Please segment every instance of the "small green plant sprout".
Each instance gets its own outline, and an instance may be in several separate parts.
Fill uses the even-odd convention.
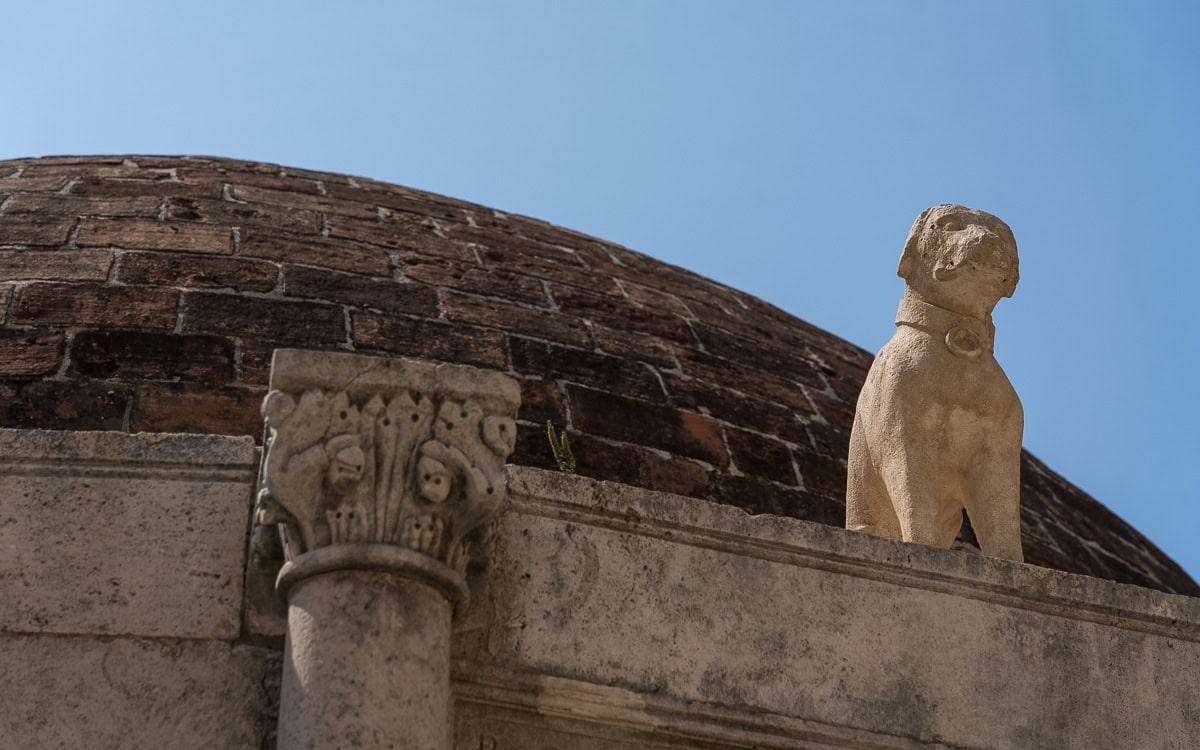
[[[561,471],[566,474],[574,474],[576,463],[570,447],[568,436],[565,429],[558,435],[552,422],[548,420],[546,424],[548,439],[555,458]]]

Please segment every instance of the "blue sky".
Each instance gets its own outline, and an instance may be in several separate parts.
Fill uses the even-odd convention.
[[[7,107],[0,121],[0,158],[70,153],[211,154],[356,174],[439,192],[592,233],[747,291],[872,351],[886,342],[902,287],[894,268],[909,224],[928,205],[952,201],[988,210],[1010,223],[1020,245],[1022,280],[1014,297],[997,307],[997,354],[1026,406],[1026,448],[1124,517],[1200,578],[1200,397],[1198,393],[1200,134],[1200,5],[1189,2],[854,2],[651,0],[402,3],[350,2],[63,3],[51,0],[7,6],[1,50]]]

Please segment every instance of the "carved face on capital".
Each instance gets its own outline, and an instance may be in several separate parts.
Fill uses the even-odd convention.
[[[918,295],[932,303],[968,314],[981,315],[989,313],[1001,297],[1011,297],[1019,279],[1019,265],[1016,243],[1010,228],[998,218],[985,212],[956,205],[941,205],[925,210],[914,224],[907,239],[897,272]]]

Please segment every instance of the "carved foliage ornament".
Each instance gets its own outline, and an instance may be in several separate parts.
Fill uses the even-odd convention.
[[[380,544],[409,548],[462,572],[467,561],[467,536],[496,515],[506,492],[503,464],[515,446],[515,414],[519,399],[515,383],[505,376],[464,367],[339,354],[278,350],[273,364],[272,387],[263,405],[268,444],[256,515],[258,522],[279,524],[287,558],[331,545]]]

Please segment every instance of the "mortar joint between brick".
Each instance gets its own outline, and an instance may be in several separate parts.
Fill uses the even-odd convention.
[[[169,215],[169,199],[167,196],[163,196],[159,202],[156,219],[159,221],[166,221]]]
[[[76,328],[68,328],[64,333],[62,357],[59,366],[53,374],[47,379],[58,381],[64,381],[69,380],[68,371],[71,365],[71,358],[70,354],[73,346],[73,342],[80,329]]]
[[[483,268],[487,268],[479,252],[479,245],[476,243],[469,243],[467,246],[473,256],[478,267]]]
[[[474,214],[471,210],[463,209],[462,212],[466,220],[468,226],[472,228],[479,228],[479,226],[475,220]]]
[[[136,397],[136,391],[131,388],[126,398],[125,408],[122,418],[122,424],[121,431],[127,433],[132,432],[131,428],[132,414]]]
[[[561,379],[553,381],[560,395],[563,406],[564,419],[565,423],[564,428],[570,431],[575,432],[573,417],[574,408],[566,387],[567,381]]]
[[[183,326],[186,307],[185,299],[188,295],[181,293],[178,296],[176,310],[176,318],[172,332],[176,334],[181,334],[183,330]]]
[[[65,195],[69,194],[75,185],[79,183],[79,180],[74,178],[69,178],[62,188],[61,188],[56,192],[61,195]]]
[[[805,489],[804,479],[795,456],[795,450],[789,447],[789,457],[796,481],[796,485],[801,489]]]
[[[329,238],[331,230],[329,219],[327,214],[323,213],[318,214],[320,227],[319,232],[320,236],[324,238]]]
[[[316,180],[312,182],[314,182],[319,195],[327,197],[329,195],[327,191],[323,182],[324,181]]]
[[[123,266],[123,259],[126,254],[126,251],[119,249],[110,250],[112,259],[104,284],[110,286],[124,285],[120,280],[120,272]]]
[[[231,256],[236,257],[240,256],[241,250],[241,228],[236,226],[231,228]]]
[[[550,281],[542,279],[541,282],[546,299],[548,308],[552,311],[557,312],[562,312],[552,293]]]
[[[13,199],[13,197],[10,193],[9,195],[0,196],[0,215],[2,215],[7,207]]]
[[[82,216],[75,219],[75,220],[69,232],[66,240],[60,249],[73,249],[77,248],[83,220]]]
[[[350,307],[342,305],[343,322],[345,335],[345,339],[340,348],[351,351],[355,351],[352,321]]]
[[[233,385],[243,385],[243,367],[244,345],[241,337],[233,337],[234,349],[233,355],[234,363],[234,378]]]
[[[245,205],[249,202],[237,199],[233,196],[231,183],[223,183],[222,190],[222,200]]]

